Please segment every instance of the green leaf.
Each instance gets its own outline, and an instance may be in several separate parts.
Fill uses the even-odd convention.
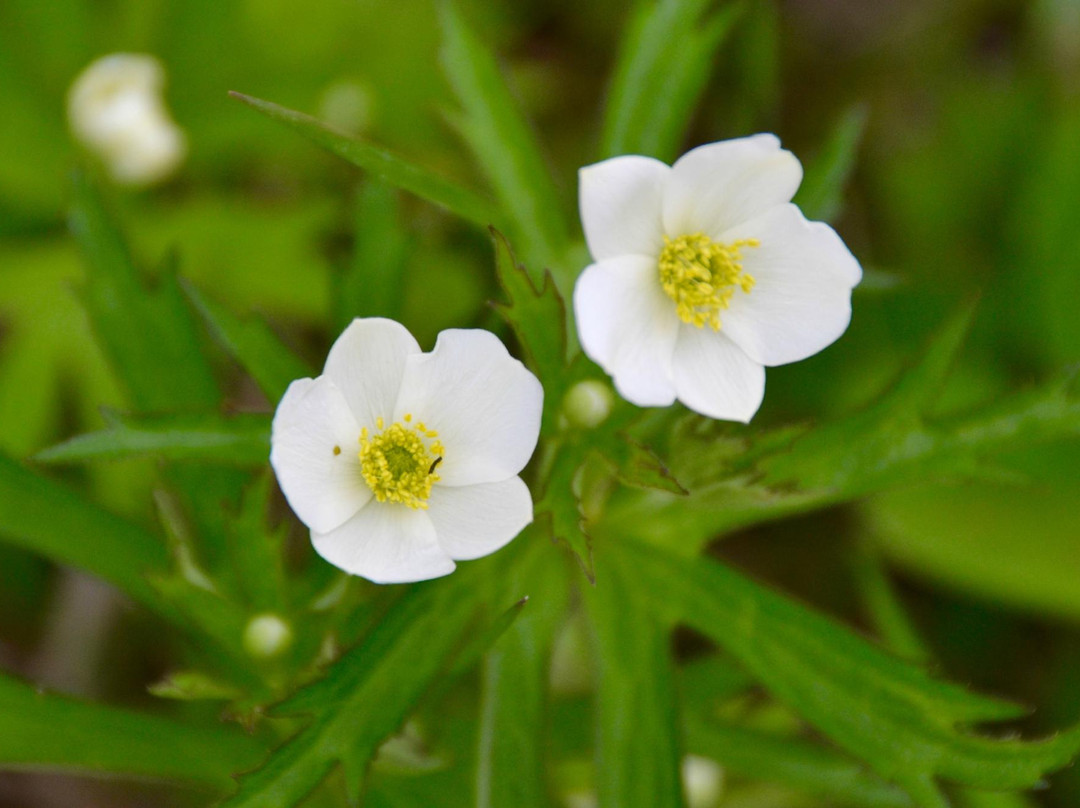
[[[533,563],[515,566],[510,584],[512,591],[530,593],[529,608],[491,649],[484,659],[478,735],[476,802],[477,808],[499,808],[504,805],[519,808],[542,808],[547,807],[545,770],[546,702],[553,637],[565,612],[567,594],[564,561],[555,553],[533,551]]]
[[[210,365],[202,353],[197,330],[178,288],[174,268],[166,266],[157,289],[149,291],[131,257],[125,242],[106,212],[99,194],[86,177],[80,174],[76,178],[71,227],[81,245],[87,264],[87,280],[83,296],[92,325],[138,410],[154,412],[197,411],[218,406],[219,394]]]
[[[168,554],[161,540],[137,526],[101,509],[62,485],[32,473],[11,459],[0,456],[0,538],[56,562],[85,570],[113,584],[137,600],[160,611],[164,605],[144,576],[147,572],[164,570],[168,563]]]
[[[505,82],[493,54],[470,29],[452,2],[445,0],[439,5],[443,39],[440,55],[442,68],[463,109],[463,115],[455,122],[481,170],[487,175],[512,225],[512,236],[531,266],[549,266],[559,286],[566,293],[574,277],[560,265],[568,247],[568,234],[559,197],[535,137]]]
[[[591,538],[586,528],[577,489],[585,461],[586,448],[579,444],[554,449],[557,453],[549,475],[544,493],[535,506],[536,522],[549,533],[554,542],[564,544],[576,559],[590,582],[595,582],[595,575]]]
[[[100,431],[82,434],[40,452],[33,458],[38,462],[58,464],[79,463],[151,455],[174,461],[194,461],[244,466],[264,465],[269,455],[269,438],[270,426],[266,416],[248,415],[225,417],[214,415],[190,416],[113,416],[107,416],[107,428]]]
[[[843,193],[853,168],[866,126],[867,108],[860,104],[849,109],[834,126],[819,154],[807,165],[802,183],[793,201],[801,208],[806,217],[813,220],[834,221],[841,211]]]
[[[732,3],[714,15],[698,21],[700,3],[682,1],[657,3],[648,19],[679,30],[664,45],[661,64],[648,71],[646,86],[635,88],[636,107],[630,111],[626,131],[605,153],[611,156],[622,153],[643,154],[671,162],[679,152],[694,113],[711,77],[713,63],[720,48],[743,12],[742,3]],[[657,35],[651,30],[646,38],[651,39]],[[671,10],[666,13],[660,9],[666,6]],[[640,58],[640,51],[631,57]]]
[[[0,734],[0,769],[62,772],[184,782],[223,791],[229,786],[231,773],[252,767],[264,750],[260,743],[236,729],[223,727],[212,729],[178,723],[172,720],[45,693],[12,678],[0,674],[0,713],[3,730]]]
[[[160,681],[146,688],[151,694],[160,698],[185,701],[208,700],[219,700],[230,701],[241,696],[241,692],[231,684],[220,681],[199,671],[178,671],[170,674]]]
[[[691,115],[706,86],[715,54],[743,10],[742,4],[732,4],[706,20],[701,19],[711,0],[663,0],[654,3],[640,4],[628,25],[612,76],[601,140],[601,153],[605,158],[629,153],[670,159],[678,147]]]
[[[611,435],[611,439],[597,443],[596,451],[622,484],[636,488],[658,490],[682,496],[688,495],[687,490],[676,480],[662,460],[650,449],[624,434],[615,433]]]
[[[236,584],[248,608],[254,613],[263,612],[282,613],[286,612],[286,578],[283,562],[284,546],[288,525],[283,523],[277,530],[270,529],[267,522],[271,493],[275,487],[272,475],[267,470],[248,486],[243,496],[239,513],[229,524],[227,545],[231,559]]]
[[[489,202],[476,194],[389,151],[372,145],[362,140],[339,132],[307,115],[280,106],[271,102],[233,92],[231,96],[254,108],[274,120],[283,123],[323,148],[339,156],[390,185],[408,192],[439,206],[456,215],[483,227],[500,222],[502,217]]]
[[[1080,749],[1080,726],[1043,741],[994,740],[969,732],[968,724],[1016,717],[1024,712],[1013,704],[968,693],[959,687],[934,680],[920,669],[886,654],[832,621],[763,588],[722,565],[702,559],[682,559],[628,540],[617,545],[634,571],[634,591],[648,593],[653,610],[673,622],[683,623],[709,636],[737,659],[773,694],[840,747],[865,762],[882,777],[903,787],[920,807],[944,805],[934,781],[938,778],[985,789],[1023,789],[1035,786],[1045,774],[1067,765]]]
[[[653,808],[676,808],[683,804],[679,772],[680,754],[677,739],[677,714],[666,630],[650,616],[650,605],[637,588],[635,580],[626,574],[620,559],[614,556],[607,558],[595,586],[585,592],[585,603],[592,628],[596,653],[596,761],[598,804],[604,808],[620,808],[624,806],[649,806]]]
[[[1003,398],[975,412],[945,418],[931,414],[970,321],[971,309],[965,306],[934,338],[921,361],[868,409],[812,429],[788,427],[755,435],[733,432],[730,427],[698,420],[695,429],[678,435],[669,458],[672,472],[692,493],[688,498],[625,498],[608,511],[602,531],[640,537],[693,553],[707,540],[742,527],[853,500],[906,484],[982,478],[987,474],[987,460],[1008,451],[1080,435],[1080,399],[1067,378]]]
[[[691,716],[686,725],[687,752],[717,760],[730,773],[767,783],[787,786],[827,800],[829,806],[855,808],[909,808],[914,805],[910,797],[900,789],[887,783],[850,758],[820,745],[799,739],[783,737],[758,730],[703,719]]]
[[[224,307],[203,296],[192,285],[184,283],[183,287],[188,298],[215,338],[253,378],[272,404],[279,401],[290,383],[297,378],[312,377],[312,373],[308,366],[280,341],[265,322],[257,318],[241,319]]]
[[[551,410],[561,402],[560,391],[568,384],[566,322],[565,303],[554,283],[550,272],[545,272],[542,284],[538,286],[533,282],[524,266],[517,262],[507,239],[492,227],[495,252],[496,275],[510,303],[496,303],[495,308],[512,328],[525,354],[529,365],[544,384],[548,406],[546,410]]]
[[[241,779],[239,792],[224,804],[231,808],[291,808],[303,798],[339,763],[343,766],[346,785],[352,804],[358,799],[367,766],[380,743],[398,727],[423,694],[446,670],[469,632],[475,629],[474,622],[479,606],[474,567],[442,580],[415,586],[374,629],[361,645],[337,661],[323,680],[303,690],[279,708],[279,713],[315,713],[310,724],[276,751],[263,767]]]
[[[374,179],[368,179],[361,186],[357,194],[354,218],[354,243],[351,261],[337,279],[337,288],[334,299],[336,331],[343,331],[353,318],[377,316],[400,320],[407,277],[405,270],[410,251],[409,236],[402,224],[398,193],[386,184]]]

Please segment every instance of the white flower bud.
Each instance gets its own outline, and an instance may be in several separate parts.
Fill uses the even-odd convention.
[[[113,54],[101,58],[90,64],[74,81],[68,93],[68,117],[73,134],[82,145],[102,160],[114,180],[121,184],[144,185],[161,181],[174,172],[186,154],[185,135],[171,118],[162,98],[165,76],[163,66],[153,56],[134,54]]]
[[[694,755],[687,755],[682,759],[681,774],[688,808],[714,808],[719,802],[723,787],[723,769],[714,760]]]
[[[292,640],[292,629],[286,621],[277,615],[265,612],[250,619],[243,633],[243,647],[248,654],[256,658],[267,659],[277,656],[287,648]]]
[[[587,380],[575,384],[567,393],[563,402],[564,413],[572,426],[580,428],[594,428],[604,421],[610,413],[613,405],[613,395],[608,385],[596,380]]]

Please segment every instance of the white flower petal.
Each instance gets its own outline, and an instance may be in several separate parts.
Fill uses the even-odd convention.
[[[516,476],[499,482],[452,487],[436,484],[432,489],[427,513],[435,528],[439,545],[455,560],[469,560],[488,555],[503,547],[521,532],[533,520],[533,504],[529,490],[521,478]]]
[[[392,320],[381,318],[354,319],[331,348],[323,371],[342,392],[360,427],[371,428],[379,417],[390,420],[398,395],[407,356],[420,353],[420,347],[405,327]]]
[[[674,165],[664,191],[663,216],[665,234],[674,237],[701,232],[711,238],[776,206],[790,201],[802,179],[802,166],[793,154],[780,148],[779,140],[772,134],[759,135],[704,145],[685,153]]]
[[[349,573],[361,576],[376,583],[401,583],[425,580],[446,575],[455,570],[455,564],[437,542],[435,528],[425,511],[393,503],[381,503],[373,500],[340,527],[325,533],[312,532],[312,542],[319,555],[332,564]]]
[[[282,490],[292,509],[310,529],[320,532],[332,530],[354,515],[373,495],[361,475],[358,454],[359,427],[342,394],[326,376],[314,379],[298,379],[291,384],[279,404],[273,420],[270,459]]]
[[[544,390],[534,375],[508,353],[501,341],[489,332],[476,329],[452,329],[441,332],[432,353],[411,355],[407,358],[394,418],[400,421],[406,413],[435,431],[445,448],[445,455],[438,469],[442,484],[456,486],[504,480],[519,473],[533,453],[538,437]]]
[[[627,254],[637,254],[656,258],[664,246],[661,213],[664,184],[671,171],[670,167],[656,159],[639,156],[619,156],[581,169],[579,173],[579,202],[584,232],[590,252],[596,261]]]
[[[749,294],[735,292],[728,309],[720,314],[723,331],[754,360],[766,366],[780,365],[800,360],[815,354],[836,340],[848,328],[851,312],[851,289],[862,278],[859,264],[831,227],[822,223],[807,221],[796,206],[782,205],[721,235],[720,242],[749,238],[759,239],[760,247],[742,249],[742,268],[757,281]]]
[[[713,418],[748,423],[759,408],[763,398],[765,386],[765,368],[750,358],[733,342],[722,333],[682,323],[673,358],[674,380],[679,400],[692,410]]]
[[[671,359],[680,322],[673,303],[660,286],[657,260],[638,256],[622,256],[590,265],[578,279],[574,292],[574,309],[579,337],[585,353],[611,376],[620,395],[637,406],[667,406],[675,401],[675,393],[671,373]]]

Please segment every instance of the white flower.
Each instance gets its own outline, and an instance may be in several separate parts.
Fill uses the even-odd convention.
[[[102,160],[113,178],[120,183],[138,185],[154,183],[170,175],[180,164],[187,152],[184,134],[170,117],[162,96],[165,80],[164,68],[156,58],[146,55],[121,53],[105,56],[91,63],[74,81],[68,93],[68,117],[74,135],[90,151]]]
[[[528,488],[518,475],[533,453],[538,437],[543,395],[539,381],[491,333],[480,330],[446,330],[441,333],[432,352],[424,354],[404,326],[385,318],[355,319],[332,346],[321,377],[293,381],[280,402],[273,421],[271,463],[290,506],[311,530],[312,543],[320,556],[341,569],[379,583],[419,581],[452,573],[455,561],[482,557],[504,546],[532,521],[532,502]]]
[[[829,225],[807,221],[790,201],[802,178],[801,165],[771,134],[704,145],[685,154],[673,166],[642,156],[620,156],[585,168],[580,171],[580,207],[586,239],[594,261],[578,279],[573,298],[577,327],[584,352],[612,376],[619,394],[638,406],[667,406],[677,399],[695,411],[716,418],[748,422],[764,397],[764,368],[801,360],[825,348],[842,334],[850,321],[850,291],[861,279],[861,267]]]

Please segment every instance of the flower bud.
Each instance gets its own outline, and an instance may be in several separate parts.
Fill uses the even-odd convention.
[[[613,395],[607,384],[596,380],[585,380],[574,385],[565,396],[563,403],[563,410],[570,425],[579,428],[594,428],[604,421],[610,413],[613,405]]]
[[[268,659],[279,655],[288,647],[292,640],[292,629],[286,621],[277,615],[269,613],[254,616],[248,623],[243,634],[243,647],[250,656],[262,659]]]

